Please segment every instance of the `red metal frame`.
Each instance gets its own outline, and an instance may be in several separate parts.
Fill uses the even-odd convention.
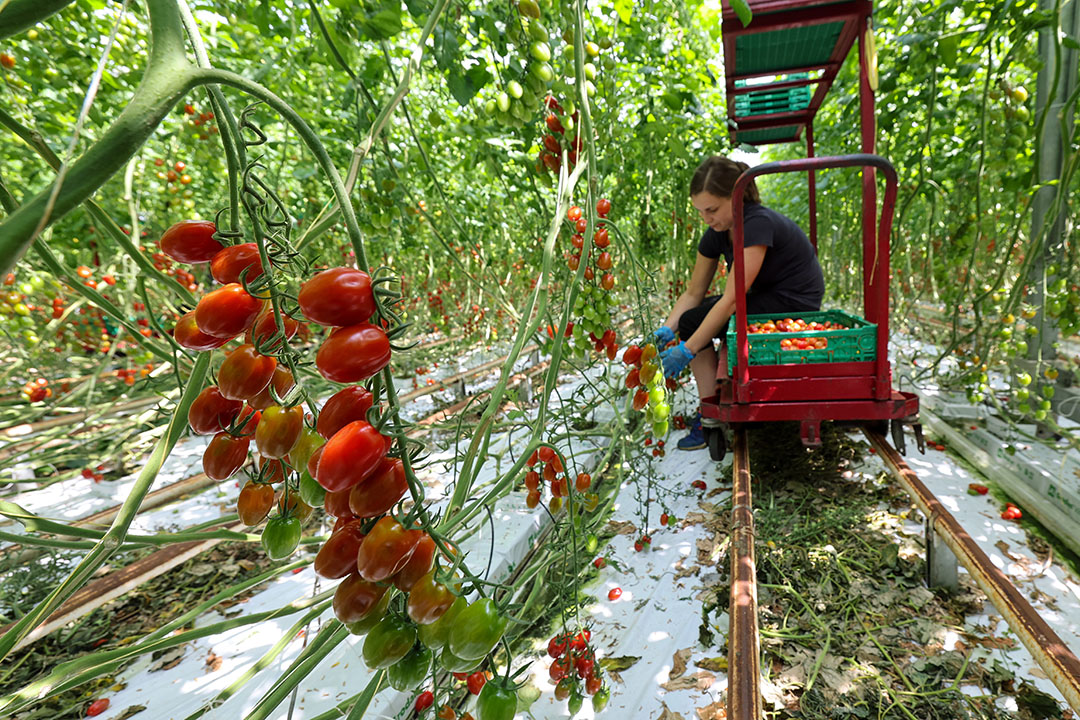
[[[858,35],[862,52],[862,31],[872,13],[871,0],[849,0],[845,2],[831,2],[827,0],[817,3],[800,0],[749,0],[754,19],[745,28],[729,4],[723,4],[722,31],[724,46],[727,97],[732,98],[736,95],[774,87],[778,89],[805,84],[816,84],[817,88],[807,109],[799,113],[763,114],[737,117],[734,103],[728,102],[728,117],[733,141],[738,142],[738,133],[742,131],[792,124],[793,120],[801,125],[808,126],[821,105]],[[735,39],[742,35],[841,21],[845,24],[827,62],[813,65],[742,74],[735,63]],[[759,77],[810,71],[821,70],[823,74],[815,80],[799,81],[786,81],[749,88],[735,88],[736,81]],[[798,130],[790,140],[798,140]],[[863,152],[873,152],[866,147],[864,142]]]

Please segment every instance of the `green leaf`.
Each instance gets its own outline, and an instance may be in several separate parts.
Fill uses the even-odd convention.
[[[1066,47],[1075,50],[1080,50],[1080,43],[1076,39],[1071,36],[1066,34],[1062,38],[1062,44]]]
[[[368,15],[364,20],[362,26],[364,34],[374,39],[388,39],[400,32],[403,28],[401,20],[401,11],[400,6],[389,7],[385,6],[377,12]]]
[[[460,67],[455,65],[450,71],[448,82],[451,93],[461,106],[467,105],[482,87],[487,84],[491,76],[483,66],[476,65],[463,74]]]
[[[433,32],[434,50],[434,56],[438,67],[444,71],[449,71],[454,66],[460,64],[459,51],[458,33],[455,29],[437,26]]]
[[[746,0],[730,0],[731,4],[739,19],[744,27],[748,26],[752,20],[753,14]]]
[[[632,18],[633,4],[632,0],[615,0],[614,7],[622,23],[630,23]]]

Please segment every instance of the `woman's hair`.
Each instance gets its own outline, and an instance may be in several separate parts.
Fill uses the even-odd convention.
[[[696,170],[691,180],[689,193],[693,196],[703,192],[707,192],[718,197],[728,198],[732,196],[735,183],[740,174],[750,167],[745,163],[734,161],[723,156],[715,155],[706,159]],[[759,192],[755,181],[751,180],[744,190],[743,202],[760,202]]]

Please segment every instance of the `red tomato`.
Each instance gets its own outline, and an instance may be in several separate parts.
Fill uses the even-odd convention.
[[[288,454],[295,446],[299,438],[304,422],[304,408],[300,405],[285,408],[278,405],[272,405],[262,411],[262,416],[255,432],[255,441],[260,454],[269,458],[279,459]]]
[[[286,469],[284,463],[278,459],[267,458],[260,455],[258,457],[259,476],[262,481],[273,484],[280,483],[286,479]]]
[[[567,219],[571,222],[576,223],[582,216],[582,208],[578,206],[571,206],[567,212]]]
[[[606,217],[609,212],[611,208],[611,201],[605,198],[598,201],[596,209],[597,213],[600,217]]]
[[[394,517],[386,516],[377,521],[360,546],[356,559],[357,568],[361,577],[371,582],[379,582],[387,579],[403,568],[410,558],[423,534],[422,530],[407,530]]]
[[[367,411],[372,407],[373,395],[365,388],[361,386],[353,386],[342,389],[329,398],[320,411],[316,425],[317,432],[325,438],[329,439],[339,430],[346,425],[357,420],[366,420]]]
[[[604,251],[598,257],[596,263],[599,268],[603,270],[609,270],[612,266],[612,259],[609,252]]]
[[[391,350],[389,341],[384,331],[368,322],[335,329],[323,342],[316,356],[316,364],[321,374],[329,381],[343,383],[353,383],[369,378],[386,366],[390,359]]]
[[[263,307],[263,301],[252,296],[238,283],[230,283],[203,296],[199,301],[195,311],[196,322],[200,330],[209,335],[221,338],[233,338],[246,330],[254,324],[256,318]]]
[[[448,587],[435,581],[435,571],[431,570],[419,579],[412,587],[408,595],[407,612],[410,618],[419,625],[430,625],[442,617],[455,602],[456,597]]]
[[[245,438],[237,438],[223,432],[216,434],[204,451],[203,460],[203,468],[206,475],[215,480],[225,480],[237,472],[247,459],[249,440]]]
[[[321,445],[314,450],[307,461],[307,468],[308,472],[313,478],[317,477],[317,471],[319,462],[323,451],[326,445]]]
[[[483,671],[478,671],[468,675],[466,682],[469,693],[474,695],[478,695],[483,687],[486,683],[487,679]]]
[[[208,435],[220,432],[227,428],[239,414],[244,404],[240,401],[227,399],[222,396],[216,386],[210,386],[203,390],[196,398],[190,407],[188,415],[189,425],[194,433],[200,435]]]
[[[376,471],[387,450],[385,438],[372,426],[364,421],[354,421],[341,429],[324,445],[318,461],[316,479],[327,491],[337,491],[355,486]]]
[[[262,274],[263,270],[257,244],[250,242],[224,248],[210,259],[211,274],[217,282],[223,285],[240,282],[242,275],[249,283]]]
[[[554,114],[548,114],[545,119],[546,124],[549,130],[553,133],[560,133],[564,132],[564,128],[558,117]]]
[[[544,136],[543,143],[547,150],[553,153],[558,153],[562,150],[559,141],[552,135],[549,134]]]
[[[110,707],[110,700],[107,698],[101,698],[92,702],[88,707],[86,713],[87,716],[96,716],[102,713]]]
[[[333,602],[333,606],[336,617],[343,623],[357,622],[373,609],[385,593],[388,588],[364,580],[354,572],[344,579],[336,589]]]
[[[610,590],[608,594],[608,598],[610,601],[614,601],[620,598],[622,594],[622,589],[617,587]]]
[[[594,233],[594,243],[597,247],[602,249],[607,247],[610,243],[607,229],[602,227]]]
[[[419,714],[426,710],[434,704],[434,694],[430,691],[422,691],[417,697],[414,703],[414,712]]]
[[[400,590],[407,593],[432,567],[436,545],[433,539],[426,533],[422,533],[408,561],[393,577],[393,584]]]
[[[357,553],[364,537],[361,529],[363,520],[351,520],[333,533],[320,549],[314,561],[314,569],[317,574],[328,579],[339,579],[356,572]]]
[[[270,392],[272,386],[280,399],[296,384],[292,374],[284,365],[279,364],[275,367],[271,381],[262,391],[248,401],[251,406],[260,410],[264,410],[275,404],[274,400]]]
[[[247,400],[255,397],[270,383],[277,365],[275,358],[258,354],[252,345],[242,345],[231,352],[222,364],[218,372],[219,390],[224,397],[236,400]]]
[[[161,237],[159,243],[162,252],[174,260],[186,263],[201,263],[209,261],[224,248],[213,236],[216,230],[215,224],[209,221],[195,220],[185,220],[172,225]]]
[[[199,329],[196,322],[195,310],[191,310],[181,317],[177,322],[173,332],[174,339],[183,347],[187,349],[201,352],[218,348],[229,342],[230,338],[221,338],[208,335]]]
[[[575,482],[575,486],[578,492],[584,492],[588,490],[591,485],[591,476],[587,473],[583,472],[578,474]]]
[[[245,405],[239,415],[239,419],[244,422],[239,432],[239,436],[250,438],[256,430],[261,417],[261,412],[249,406]]]
[[[245,334],[245,343],[260,346],[266,352],[277,351],[281,346],[280,337],[273,342],[269,342],[278,332],[272,307],[268,306],[261,311],[252,325]],[[291,317],[283,313],[282,319],[285,330],[286,338],[291,338],[297,333],[300,323]]]
[[[625,386],[629,389],[633,389],[639,386],[641,383],[639,375],[639,370],[635,367],[630,370],[625,380]]]
[[[376,306],[370,278],[367,273],[351,267],[334,267],[317,274],[302,285],[298,297],[301,312],[311,321],[323,325],[339,327],[366,323],[375,312]]]
[[[272,485],[249,482],[241,491],[237,501],[237,511],[241,520],[245,525],[254,526],[261,522],[269,513],[273,506],[275,495]]]

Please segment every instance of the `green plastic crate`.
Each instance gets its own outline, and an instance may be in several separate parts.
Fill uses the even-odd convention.
[[[877,325],[838,309],[813,312],[797,312],[748,315],[748,324],[786,318],[801,319],[807,322],[831,322],[845,325],[844,329],[790,333],[755,333],[748,336],[750,344],[750,365],[774,365],[847,362],[875,360]],[[781,348],[782,339],[809,338],[823,337],[828,340],[828,346],[823,349],[786,350]],[[731,322],[727,335],[728,368],[735,367],[737,353],[735,323]]]

